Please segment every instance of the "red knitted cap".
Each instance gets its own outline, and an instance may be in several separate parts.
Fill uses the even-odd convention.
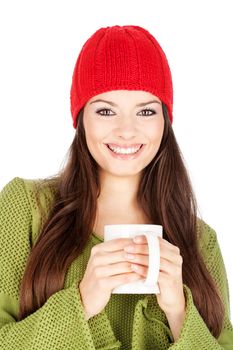
[[[173,87],[171,73],[167,59],[164,52],[156,39],[145,29],[139,26],[129,25],[122,26],[117,25],[98,29],[85,43],[82,48],[77,59],[74,69],[70,94],[71,110],[74,128],[77,127],[76,119],[79,112],[84,106],[89,99],[98,94],[112,90],[141,90],[149,92],[158,97],[167,107],[171,124],[173,119],[172,111],[173,107]]]

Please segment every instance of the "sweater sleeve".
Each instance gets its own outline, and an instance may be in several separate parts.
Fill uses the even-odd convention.
[[[200,314],[199,313],[193,301],[191,290],[184,284],[184,290],[186,301],[186,316],[181,331],[180,335],[176,342],[168,348],[174,350],[211,350],[233,350],[233,329],[230,317],[230,304],[229,289],[226,271],[220,248],[215,231],[207,225],[211,234],[211,254],[206,259],[208,270],[213,277],[220,292],[225,308],[225,314],[223,328],[221,333],[217,340],[213,335],[212,335]]]
[[[59,291],[50,296],[43,306],[19,322],[17,317],[19,310],[19,288],[31,246],[30,241],[32,216],[30,204],[25,189],[23,179],[16,177],[5,186],[0,193],[0,350],[28,350],[67,349],[72,350],[83,349],[92,350],[96,349],[103,350],[112,349],[116,350],[120,348],[121,344],[115,337],[105,310],[103,310],[97,315],[86,321],[80,294],[76,281],[67,288]]]

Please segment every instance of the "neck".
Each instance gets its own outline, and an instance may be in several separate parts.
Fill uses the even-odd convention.
[[[110,174],[101,174],[100,180],[101,186],[101,190],[100,195],[98,199],[98,205],[106,207],[110,210],[118,210],[122,211],[131,209],[135,211],[138,207],[137,198],[137,194],[139,182],[139,176],[132,176],[124,177],[119,176],[117,177]]]
[[[139,181],[139,177],[107,176],[105,175],[100,177],[101,190],[99,196],[97,200],[97,214],[94,226],[94,230],[99,236],[103,237],[104,225],[109,224],[123,224],[121,223],[130,224],[152,224],[151,220],[147,217],[143,210],[139,205],[137,201],[137,194]]]

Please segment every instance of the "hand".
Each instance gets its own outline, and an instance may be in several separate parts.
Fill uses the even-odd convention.
[[[143,277],[132,270],[130,262],[127,262],[123,248],[133,242],[131,238],[118,238],[95,245],[92,249],[90,256],[83,278],[79,284],[79,288],[83,305],[85,310],[86,318],[87,319],[99,313],[105,306],[109,300],[113,289],[120,285],[143,279]]]
[[[163,238],[159,237],[160,251],[160,268],[158,282],[160,290],[160,294],[156,294],[157,300],[160,307],[165,313],[167,315],[179,315],[185,312],[185,299],[183,290],[182,271],[182,266],[183,260],[179,248],[173,245]],[[132,246],[134,250],[130,251],[126,246],[124,250],[130,253],[134,253],[135,257],[134,259],[128,259],[138,268],[136,272],[145,278],[147,276],[149,260],[149,251],[146,237],[142,234],[140,243],[135,240]]]

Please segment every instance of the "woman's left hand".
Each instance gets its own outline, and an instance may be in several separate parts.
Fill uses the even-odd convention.
[[[175,246],[163,238],[159,237],[160,251],[160,268],[158,282],[160,290],[160,294],[156,294],[157,300],[160,307],[165,313],[167,315],[179,315],[185,312],[185,298],[183,290],[182,271],[182,266],[183,260],[179,248]],[[135,271],[146,278],[148,270],[149,258],[149,251],[146,237],[142,234],[140,243],[133,239],[133,251],[127,250],[127,246],[124,250],[131,255],[134,255],[134,259],[126,259],[138,268]]]

